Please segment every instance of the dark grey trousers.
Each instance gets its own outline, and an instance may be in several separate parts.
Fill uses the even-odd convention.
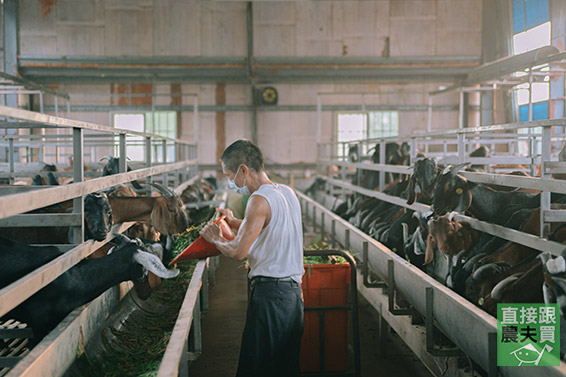
[[[253,284],[248,304],[245,327],[243,333],[238,368],[236,377],[289,377],[300,376],[300,366],[299,362],[301,338],[303,331],[303,319],[304,305],[301,286],[295,282],[282,282],[268,281]]]

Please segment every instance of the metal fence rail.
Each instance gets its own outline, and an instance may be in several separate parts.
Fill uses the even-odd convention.
[[[478,165],[509,163],[515,156],[509,156],[503,161],[498,157],[474,158],[468,156],[467,146],[475,141],[466,142],[466,136],[484,136],[486,132],[499,131],[514,131],[518,129],[532,129],[541,126],[542,132],[537,136],[530,134],[529,156],[517,156],[517,162],[530,162],[533,171],[540,167],[541,177],[522,177],[498,174],[466,172],[458,173],[475,183],[493,184],[541,191],[541,219],[539,248],[550,251],[555,255],[565,255],[565,248],[559,248],[556,243],[545,240],[551,222],[566,222],[566,211],[550,210],[551,199],[550,193],[566,194],[566,187],[561,180],[551,179],[551,173],[559,173],[566,170],[566,162],[557,162],[556,157],[552,157],[553,144],[559,141],[562,145],[566,138],[561,134],[555,135],[553,140],[553,126],[566,126],[566,119],[549,120],[506,124],[484,127],[432,132],[396,137],[362,140],[344,143],[323,143],[319,145],[319,171],[330,171],[328,167],[334,165],[340,168],[338,172],[325,178],[330,186],[341,187],[341,193],[356,192],[416,210],[428,210],[428,206],[412,207],[403,204],[403,200],[357,186],[346,182],[347,168],[376,171],[380,172],[380,191],[384,190],[385,172],[409,174],[412,168],[393,165],[347,162],[346,146],[378,143],[380,147],[380,161],[385,161],[386,143],[409,140],[411,148],[411,162],[415,161],[417,152],[416,145],[426,145],[434,137],[456,136],[454,156],[444,159],[440,163],[468,163]],[[533,244],[532,235],[514,231],[509,232],[502,228],[472,220],[471,225],[476,229],[519,243],[529,246]],[[534,143],[538,143],[540,151],[532,154]],[[506,134],[506,137],[516,136],[524,137],[520,134]],[[342,156],[338,155],[337,151],[343,151]],[[470,219],[463,216],[459,219]],[[334,179],[336,175],[341,179]],[[513,238],[509,238],[512,232]]]
[[[0,290],[0,316],[4,315],[113,238],[110,233],[104,242],[87,241],[83,243],[83,228],[84,218],[83,199],[84,195],[120,184],[143,178],[148,180],[157,175],[166,186],[172,180],[175,187],[181,182],[185,182],[176,189],[179,193],[197,178],[198,168],[196,157],[196,147],[182,140],[166,138],[158,135],[122,130],[96,124],[61,118],[29,111],[0,106],[0,116],[10,121],[1,123],[0,127],[10,128],[29,127],[44,128],[51,127],[72,129],[73,152],[74,160],[73,171],[62,175],[72,175],[74,183],[67,185],[35,188],[34,190],[11,186],[0,187],[0,226],[12,226],[16,225],[39,226],[38,221],[51,221],[72,226],[78,244],[62,247],[70,250],[54,260]],[[26,356],[25,361],[20,363],[9,372],[8,376],[31,375],[63,375],[69,358],[74,359],[77,345],[84,340],[82,330],[83,326],[90,329],[94,327],[90,314],[82,312],[75,320],[68,319],[77,315],[80,309],[72,313],[60,325]],[[84,144],[84,131],[93,131],[102,132],[112,137],[117,136],[119,149],[119,174],[84,181],[85,175],[83,166]],[[145,168],[126,173],[126,135],[133,135],[143,137],[146,147]],[[20,215],[23,213],[64,201],[74,199],[74,209],[72,214],[40,215]],[[108,292],[97,300],[92,314],[97,318],[103,318],[108,307]],[[151,157],[152,145],[157,141],[163,149],[163,161],[154,166]],[[10,179],[18,175],[14,170],[14,139],[18,135],[10,135],[8,139],[10,156]],[[174,145],[176,150],[175,157],[178,161],[167,161],[166,149],[169,144]],[[122,232],[128,229],[133,223],[116,224],[111,231]],[[58,138],[45,138],[55,142]],[[77,323],[77,328],[67,327]],[[79,327],[81,328],[79,339],[77,336]],[[67,352],[64,356],[59,352]],[[52,365],[43,369],[47,365]]]

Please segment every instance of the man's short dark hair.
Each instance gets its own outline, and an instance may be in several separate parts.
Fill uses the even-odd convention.
[[[239,139],[226,148],[219,159],[223,162],[226,169],[236,173],[240,165],[244,164],[255,172],[263,171],[264,167],[264,159],[261,150],[252,141],[245,139]]]

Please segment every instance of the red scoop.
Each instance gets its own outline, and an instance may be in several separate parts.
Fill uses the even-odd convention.
[[[175,263],[193,259],[200,259],[212,256],[220,255],[221,253],[216,247],[216,246],[207,241],[200,234],[199,237],[194,241],[175,258],[170,263],[170,265]],[[234,233],[225,220],[225,216],[222,216],[214,222],[220,227],[221,235],[228,240],[233,240],[235,237]]]

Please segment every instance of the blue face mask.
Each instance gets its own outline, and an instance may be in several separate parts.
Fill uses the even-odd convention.
[[[234,180],[228,179],[228,185],[230,189],[231,189],[238,194],[245,196],[246,195],[250,195],[250,191],[246,185],[246,180],[244,177],[244,185],[242,188],[238,187],[235,183],[236,178],[239,173],[240,169],[238,167],[238,170],[234,178]]]

